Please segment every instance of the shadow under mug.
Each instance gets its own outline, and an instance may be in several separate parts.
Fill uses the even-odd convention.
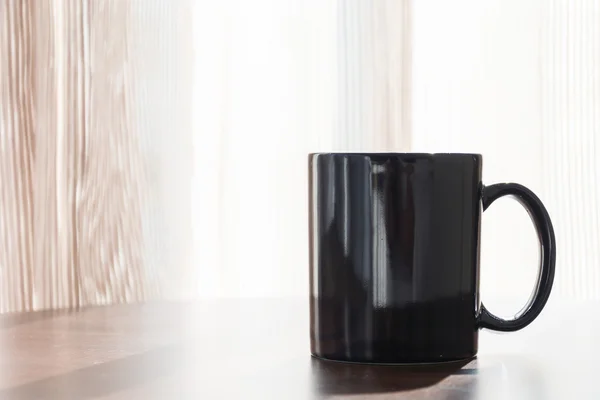
[[[507,183],[484,186],[481,181],[483,156],[476,154],[351,153],[319,153],[309,155],[310,308],[311,353],[315,356],[331,360],[382,363],[423,363],[453,361],[475,357],[478,349],[478,329],[485,328],[501,331],[514,331],[524,328],[537,317],[548,300],[554,279],[556,251],[554,230],[547,211],[536,195],[520,184]],[[482,212],[496,200],[507,195],[514,196],[530,214],[540,239],[542,260],[534,295],[522,312],[511,321],[493,316],[479,301],[480,224]]]

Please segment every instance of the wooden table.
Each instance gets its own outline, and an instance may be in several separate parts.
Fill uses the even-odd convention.
[[[91,308],[78,311],[43,312],[0,316],[0,399],[173,399],[182,398],[205,399],[398,399],[600,399],[599,371],[596,360],[600,355],[600,308],[591,303],[557,307],[551,303],[540,319],[525,330],[511,334],[496,334],[483,331],[480,338],[480,354],[477,359],[465,364],[428,367],[373,366],[325,362],[309,356],[307,300],[301,299],[273,299],[269,300],[209,300],[191,304],[153,304]]]

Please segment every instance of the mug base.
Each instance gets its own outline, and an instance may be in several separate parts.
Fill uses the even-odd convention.
[[[427,360],[419,361],[421,360],[409,361],[369,361],[357,360],[337,359],[320,356],[311,352],[311,356],[315,359],[327,362],[346,364],[371,365],[400,366],[446,366],[459,365],[459,364],[463,365],[477,358],[476,354],[470,356],[435,360]]]

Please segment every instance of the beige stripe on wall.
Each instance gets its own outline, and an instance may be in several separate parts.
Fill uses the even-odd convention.
[[[338,0],[337,5],[337,100],[338,104],[337,109],[336,133],[333,146],[337,150],[364,151],[410,151],[411,143],[411,67],[412,35],[411,30],[412,2],[408,0],[385,0],[374,2],[358,0]]]

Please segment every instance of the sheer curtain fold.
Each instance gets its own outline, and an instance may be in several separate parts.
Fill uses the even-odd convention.
[[[515,181],[527,185],[543,199],[553,219],[557,238],[557,273],[551,301],[569,299],[587,300],[600,298],[600,276],[597,271],[600,255],[597,244],[600,232],[597,182],[600,165],[598,154],[600,70],[597,63],[600,55],[598,22],[600,8],[595,0],[509,1],[494,0],[490,2],[427,0],[414,2],[413,104],[413,149],[417,151],[463,151],[484,153],[484,182]],[[485,213],[482,224],[482,295],[486,303],[496,301],[498,306],[507,305],[505,313],[508,317],[526,301],[535,282],[539,256],[536,234],[526,214],[517,204],[507,201],[496,204]]]
[[[312,151],[408,151],[410,147],[411,45],[411,1],[320,0],[292,1],[269,0],[245,1],[228,0],[220,2],[201,1],[194,3],[194,47],[196,51],[193,119],[195,143],[193,190],[194,264],[198,266],[198,293],[205,296],[303,296],[308,289],[307,255],[307,154]]]

